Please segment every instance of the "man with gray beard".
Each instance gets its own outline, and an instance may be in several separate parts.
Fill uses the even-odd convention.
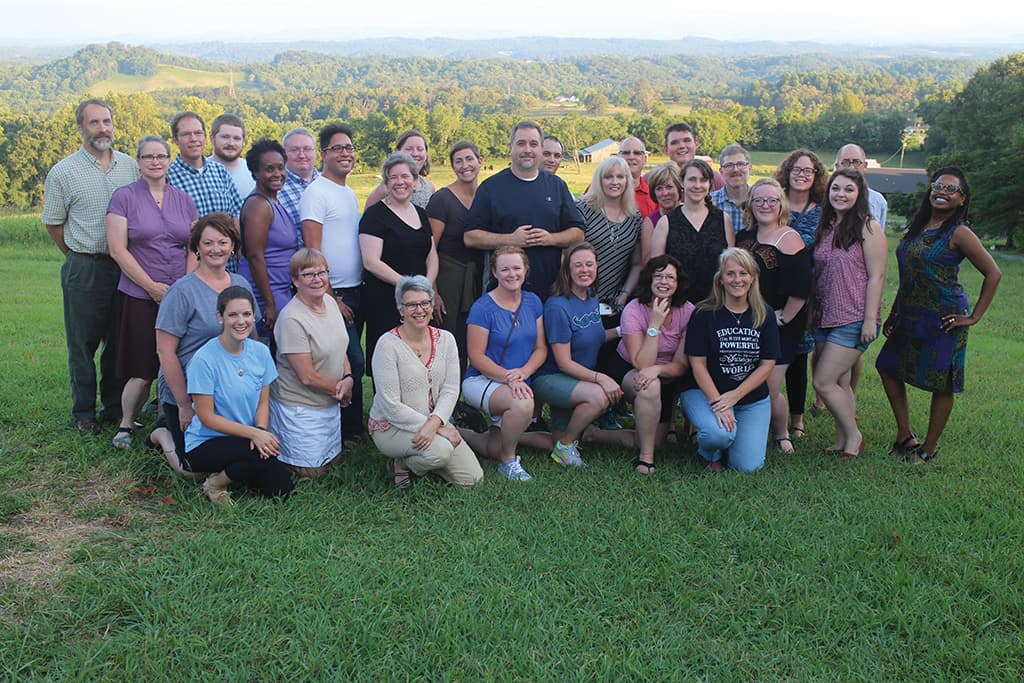
[[[90,99],[81,103],[76,109],[76,125],[83,142],[79,150],[54,165],[46,176],[43,221],[51,238],[66,258],[60,270],[73,418],[78,431],[83,434],[97,434],[103,421],[120,421],[123,381],[116,374],[116,342],[118,329],[115,300],[121,270],[109,255],[106,233],[106,214],[113,190],[138,180],[139,172],[135,159],[113,149],[113,125],[110,107],[102,100]],[[94,356],[100,346],[100,414],[96,414],[97,380]]]

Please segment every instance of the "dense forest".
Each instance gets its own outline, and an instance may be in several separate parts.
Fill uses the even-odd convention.
[[[143,133],[169,134],[169,120],[175,111],[192,108],[209,119],[226,110],[240,114],[247,123],[250,139],[280,135],[295,124],[315,128],[326,121],[341,119],[355,126],[363,164],[378,164],[399,131],[413,126],[426,131],[438,159],[457,138],[473,139],[492,158],[506,154],[507,132],[516,120],[532,115],[563,140],[570,152],[607,137],[639,136],[657,150],[665,125],[682,117],[699,130],[703,153],[713,154],[733,141],[752,149],[782,151],[801,146],[826,149],[854,140],[876,153],[895,154],[907,141],[906,130],[939,124],[974,73],[986,66],[979,60],[917,56],[895,57],[813,53],[715,56],[706,54],[598,55],[561,56],[550,59],[404,56],[342,56],[299,50],[280,52],[268,61],[240,63],[169,54],[144,47],[113,43],[87,46],[66,57],[40,64],[0,63],[0,206],[18,207],[39,205],[46,169],[78,144],[71,111],[85,94],[108,97],[115,111],[120,147],[127,150]],[[145,78],[158,78],[167,68],[190,74],[190,87],[148,89],[138,85]],[[932,152],[941,153],[948,134],[940,124],[928,144]],[[551,102],[557,97],[574,97],[578,105],[554,107]]]

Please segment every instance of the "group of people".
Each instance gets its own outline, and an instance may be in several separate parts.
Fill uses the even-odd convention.
[[[562,466],[584,467],[580,443],[616,444],[634,451],[637,474],[655,472],[655,449],[666,441],[677,404],[706,468],[752,471],[763,466],[769,441],[788,454],[803,434],[809,352],[816,396],[834,417],[837,437],[828,450],[844,458],[860,456],[866,442],[856,423],[855,394],[863,352],[881,331],[888,338],[876,362],[897,426],[892,450],[917,463],[931,459],[962,383],[967,329],[981,318],[994,296],[1001,272],[967,224],[970,190],[959,168],[940,169],[899,246],[900,286],[884,324],[881,310],[887,251],[884,201],[864,181],[864,151],[851,144],[840,149],[831,176],[815,153],[800,148],[785,158],[775,175],[749,185],[750,155],[737,144],[722,150],[718,172],[696,155],[700,140],[686,123],[668,127],[664,148],[671,161],[649,170],[643,140],[626,138],[615,155],[600,163],[581,199],[557,176],[562,144],[528,120],[512,128],[509,166],[479,183],[483,155],[473,142],[457,142],[447,156],[456,180],[439,190],[430,182],[427,139],[415,129],[401,135],[362,211],[347,181],[357,158],[353,130],[339,123],[253,143],[241,163],[245,132],[242,120],[226,113],[212,123],[213,156],[205,158],[206,124],[195,112],[178,113],[170,125],[179,156],[157,135],[141,138],[134,158],[113,150],[113,120],[107,103],[87,99],[75,112],[83,145],[47,175],[43,222],[66,257],[61,271],[74,419],[79,432],[97,433],[103,419],[118,421],[113,446],[131,447],[136,418],[158,379],[159,419],[146,439],[182,476],[203,477],[206,496],[222,503],[236,481],[273,497],[288,495],[295,476],[318,476],[367,434],[386,459],[389,482],[403,491],[428,472],[467,487],[483,478],[477,455],[497,459],[499,473],[512,480],[531,479],[518,453],[520,445],[543,449]],[[906,384],[933,393],[927,436],[919,442],[910,425]],[[963,257],[985,275],[973,311],[956,278]],[[373,405],[363,417],[362,374],[373,380]],[[93,356],[101,344],[100,414]],[[632,410],[636,429],[622,429],[617,419]],[[490,419],[470,429],[477,409]]]

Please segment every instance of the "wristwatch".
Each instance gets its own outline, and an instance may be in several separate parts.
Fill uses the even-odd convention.
[[[660,329],[653,327],[648,327],[646,333],[647,337],[658,337],[660,334]]]

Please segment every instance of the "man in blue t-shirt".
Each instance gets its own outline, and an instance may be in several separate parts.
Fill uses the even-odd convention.
[[[523,121],[513,128],[510,141],[511,165],[481,183],[466,219],[465,246],[489,251],[501,246],[517,246],[525,249],[530,262],[530,272],[524,288],[535,293],[543,302],[549,296],[560,266],[562,250],[584,239],[583,222],[566,183],[555,175],[541,169],[543,132],[535,122]]]

